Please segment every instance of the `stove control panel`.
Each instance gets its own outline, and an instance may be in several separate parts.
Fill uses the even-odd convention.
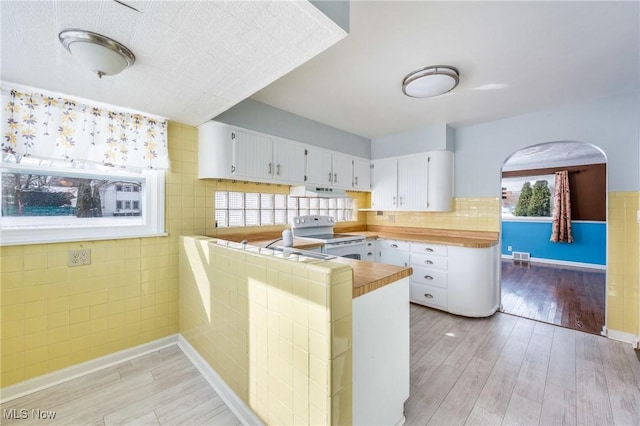
[[[306,216],[299,216],[291,218],[291,227],[294,229],[304,228],[327,227],[333,227],[335,224],[335,220],[332,216],[318,215],[310,215]]]

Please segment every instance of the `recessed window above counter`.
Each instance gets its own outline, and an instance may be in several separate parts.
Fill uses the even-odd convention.
[[[302,143],[213,121],[209,121],[199,126],[199,178],[217,178],[243,180],[255,182],[287,184],[297,186],[311,185],[360,191],[371,191],[371,160],[328,150]]]

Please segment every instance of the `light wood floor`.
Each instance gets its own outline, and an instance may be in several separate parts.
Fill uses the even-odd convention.
[[[629,345],[589,334],[500,313],[486,319],[465,318],[411,304],[411,395],[404,408],[408,425],[463,425],[590,425],[640,425],[640,361]],[[57,411],[55,421],[2,419],[1,424],[57,424],[214,425],[239,424],[238,420],[228,409],[178,347],[175,346],[6,403],[1,408],[53,410]]]
[[[14,400],[2,405],[3,414],[0,424],[39,425],[59,424],[64,425],[234,425],[241,424],[199,372],[176,345],[163,350],[128,361],[71,381]],[[8,420],[6,410],[27,410],[28,420]],[[54,420],[40,420],[33,417],[33,409],[56,412]]]
[[[416,305],[411,305],[411,396],[404,408],[408,425],[447,425],[451,424],[488,425],[640,425],[640,362],[630,345],[610,340],[606,338],[500,313],[486,319],[472,319],[459,317]]]

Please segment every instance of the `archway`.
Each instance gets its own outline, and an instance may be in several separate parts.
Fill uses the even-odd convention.
[[[600,149],[590,144],[570,141],[558,141],[538,144],[516,151],[505,160],[502,169],[501,247],[502,261],[502,306],[503,312],[599,335],[606,321],[606,292],[607,186],[606,157]],[[552,219],[555,173],[562,170],[569,171],[571,195],[573,243],[554,243],[550,241]]]

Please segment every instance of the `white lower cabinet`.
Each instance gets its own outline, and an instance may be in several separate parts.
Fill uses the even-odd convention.
[[[447,289],[437,287],[429,285],[424,285],[411,281],[410,288],[411,288],[410,299],[413,302],[443,310],[447,310],[448,303],[447,302],[447,298],[448,294]]]
[[[367,239],[365,242],[365,256],[362,260],[374,262],[378,261],[378,245],[376,240],[374,239]]]
[[[404,423],[404,404],[410,395],[410,331],[409,278],[404,278],[353,299],[352,306],[352,364],[343,368],[352,370],[353,387],[352,394],[353,425],[400,425]]]
[[[459,315],[473,317],[486,317],[496,312],[500,304],[499,268],[498,245],[486,248],[475,248],[413,242],[397,240],[379,239],[379,262],[412,267],[413,273],[410,279],[410,301]]]
[[[406,241],[383,239],[378,239],[378,262],[400,266],[408,267],[410,263],[410,243]]]
[[[473,317],[483,317],[491,315],[499,308],[501,299],[500,290],[500,259],[497,244],[492,247],[484,248],[450,247],[449,254],[450,266],[449,271],[449,284],[448,311],[455,314]],[[458,265],[455,268],[450,265]]]

